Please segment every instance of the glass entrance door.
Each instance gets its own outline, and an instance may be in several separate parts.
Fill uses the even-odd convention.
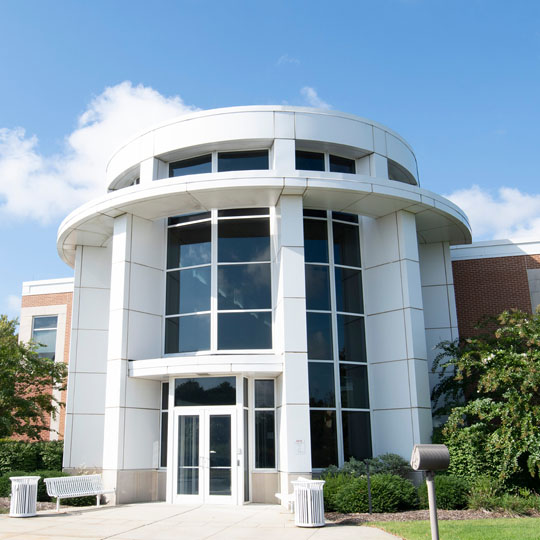
[[[185,409],[175,411],[175,477],[174,486],[176,503],[196,502],[231,503],[236,502],[236,463],[233,449],[236,438],[235,409],[220,407],[213,407],[191,412]]]

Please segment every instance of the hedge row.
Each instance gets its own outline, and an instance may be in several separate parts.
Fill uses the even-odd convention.
[[[21,471],[28,472],[40,470],[61,471],[62,467],[63,441],[50,441],[28,442],[16,441],[8,439],[0,439],[0,475],[14,471]]]

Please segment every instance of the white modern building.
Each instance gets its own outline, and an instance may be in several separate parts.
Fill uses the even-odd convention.
[[[75,271],[65,438],[64,468],[102,470],[107,486],[116,488],[116,502],[163,500],[171,502],[276,502],[275,493],[290,493],[290,481],[342,461],[394,451],[408,458],[415,443],[429,442],[432,428],[428,369],[434,343],[458,336],[449,245],[470,243],[471,235],[466,215],[449,201],[419,187],[416,160],[411,148],[398,134],[375,122],[338,112],[283,106],[251,106],[199,112],[176,118],[141,134],[114,153],[106,171],[109,191],[70,214],[59,227],[58,253]]]

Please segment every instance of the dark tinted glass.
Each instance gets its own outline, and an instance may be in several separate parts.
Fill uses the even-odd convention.
[[[275,432],[274,411],[255,411],[255,468],[275,468]]]
[[[334,251],[335,264],[360,267],[360,253],[358,227],[357,226],[334,222],[333,225]]]
[[[308,312],[307,317],[308,358],[318,360],[333,360],[331,319],[330,314],[320,313],[312,313]]]
[[[224,469],[218,468],[211,468],[209,478],[209,495],[218,495],[227,496],[231,495],[231,469],[229,468]]]
[[[218,267],[218,309],[223,310],[256,309],[263,309],[271,307],[271,287],[270,264],[242,264],[238,265],[223,265]]]
[[[177,494],[198,494],[199,490],[199,472],[198,468],[199,462],[199,418],[196,414],[192,416],[178,416],[178,473]]]
[[[169,383],[167,382],[162,384],[162,394],[161,407],[164,411],[168,409],[168,399],[169,387]]]
[[[218,210],[218,217],[228,217],[241,216],[264,215],[269,215],[269,208],[241,208],[243,209],[238,209]]]
[[[344,360],[354,362],[366,362],[364,318],[348,315],[337,315],[339,356],[340,360]]]
[[[210,266],[171,272],[167,272],[166,310],[166,314],[170,315],[179,313],[183,314],[210,310]]]
[[[352,269],[336,267],[335,272],[336,300],[337,311],[356,313],[363,313],[363,305],[362,280],[361,271]]]
[[[255,380],[255,408],[274,408],[274,380]]]
[[[34,317],[33,322],[33,326],[34,330],[43,329],[55,329],[57,326],[57,316],[44,316],[42,317]]]
[[[231,415],[210,415],[209,435],[210,451],[210,467],[231,467]]]
[[[331,411],[311,410],[310,415],[311,449],[312,457],[312,468],[325,468],[329,466],[338,464],[337,447],[337,439],[336,416],[335,411]]]
[[[235,377],[204,377],[200,378],[175,379],[175,406],[219,405],[232,405],[236,404],[236,381]]]
[[[161,412],[161,426],[160,449],[160,467],[167,467],[167,454],[168,432],[168,412]]]
[[[329,267],[306,264],[305,269],[306,291],[306,305],[308,310],[330,310],[330,294],[329,271]]]
[[[270,261],[269,218],[261,218],[263,219],[223,220],[220,221],[218,227],[218,262],[224,262]]]
[[[201,350],[209,350],[210,346],[210,314],[192,315],[188,316],[167,318],[165,324],[165,353],[190,352]]]
[[[168,225],[170,226],[182,223],[186,223],[194,221],[197,221],[205,219],[210,219],[211,215],[211,212],[204,212],[202,213],[189,214],[178,216],[170,217],[168,220]]]
[[[210,222],[204,222],[170,229],[168,231],[167,268],[171,268],[192,266],[210,263],[211,257],[211,231]]]
[[[247,408],[248,406],[249,408],[249,395],[248,391],[249,385],[248,380],[247,378],[243,378],[243,407]]]
[[[194,174],[211,173],[211,154],[196,157],[175,162],[169,165],[169,176],[173,177]]]
[[[218,349],[222,350],[243,349],[272,349],[272,321],[270,312],[248,312],[246,313],[220,313],[218,316]]]
[[[248,502],[250,498],[250,493],[249,489],[250,485],[250,477],[249,473],[250,469],[249,458],[249,450],[248,452],[249,444],[249,413],[247,409],[244,409],[243,420],[244,418],[244,435],[243,439],[244,445],[244,457],[243,461],[244,469],[244,502]],[[247,382],[247,379],[244,379],[245,383]],[[247,388],[245,394],[247,397]]]
[[[360,408],[365,409],[369,408],[368,380],[367,375],[367,366],[363,365],[345,364],[340,364],[340,375],[341,403],[343,408]]]
[[[328,244],[327,221],[304,219],[304,239],[305,261],[308,262],[313,262],[328,263]]]
[[[326,218],[327,214],[325,210],[304,209],[303,214],[304,216],[309,217],[315,217]]]
[[[329,156],[330,166],[330,172],[336,172],[354,174],[356,173],[355,162],[354,160],[332,155]]]
[[[303,170],[324,171],[324,153],[319,153],[304,151],[296,151],[296,170]]]
[[[353,223],[358,223],[358,215],[340,212],[332,212],[332,218],[336,220],[345,221]]]
[[[335,407],[334,363],[321,363],[309,362],[309,386],[310,406],[319,408],[328,407]]]
[[[264,170],[269,168],[268,150],[260,150],[256,151],[232,152],[222,152],[218,153],[218,171],[220,172],[244,170]]]
[[[368,412],[356,412],[346,411],[342,413],[344,453],[345,462],[352,457],[358,460],[361,460],[372,457],[370,419]]]

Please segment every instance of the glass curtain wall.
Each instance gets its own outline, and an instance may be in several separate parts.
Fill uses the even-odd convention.
[[[344,213],[314,210],[304,210],[304,232],[309,378],[312,465],[314,469],[323,468],[332,464],[339,465],[350,458],[363,459],[371,456],[371,438],[362,283],[362,276],[358,216]]]
[[[272,349],[271,269],[270,260],[270,220],[268,207],[236,210],[222,210],[169,218],[168,235],[165,346],[165,354],[204,351],[216,352],[221,350]]]

